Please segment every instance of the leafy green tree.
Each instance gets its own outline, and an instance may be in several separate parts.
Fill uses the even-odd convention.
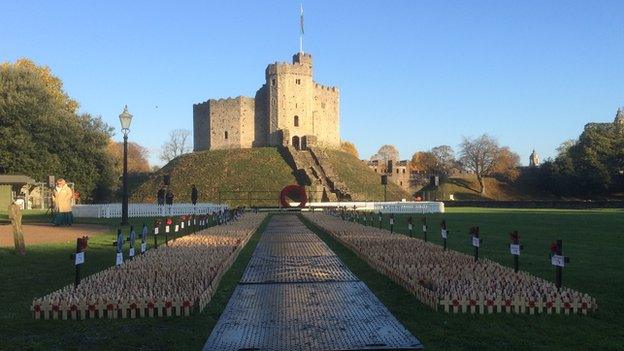
[[[35,65],[32,61],[22,59],[12,63],[0,63],[0,174],[25,174],[37,179],[44,179],[47,175],[52,174],[76,183],[76,188],[85,200],[106,200],[115,181],[112,169],[112,161],[106,152],[106,146],[113,130],[99,118],[86,114],[77,114],[78,104],[63,91],[62,82],[50,72],[49,68]]]

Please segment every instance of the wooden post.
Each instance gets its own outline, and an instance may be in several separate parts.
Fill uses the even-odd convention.
[[[156,250],[158,247],[158,240],[157,238],[159,234],[161,221],[160,220],[156,220],[154,226],[154,245]]]
[[[566,263],[569,263],[569,258],[563,255],[562,240],[558,239],[556,242],[551,244],[551,264],[556,267],[556,286],[559,291],[562,286],[562,270]]]
[[[81,267],[84,262],[84,253],[86,250],[88,243],[88,236],[84,236],[81,238],[77,238],[76,245],[76,252],[69,257],[74,260],[75,270],[75,283],[74,288],[77,288],[80,282],[81,278]]]
[[[478,226],[476,227],[472,227],[470,231],[471,235],[472,243],[473,248],[474,246],[474,254],[475,262],[477,262],[479,257],[479,249],[481,242],[481,240],[479,234],[479,228]]]
[[[518,232],[516,231],[515,231],[510,234],[510,253],[511,253],[513,257],[514,271],[516,274],[519,270],[519,258],[521,247],[519,240]]]
[[[445,220],[442,220],[441,224],[440,225],[440,233],[443,240],[443,251],[446,251],[447,249],[447,238],[448,232]]]

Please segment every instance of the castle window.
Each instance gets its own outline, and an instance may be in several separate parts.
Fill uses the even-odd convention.
[[[323,101],[321,104],[321,108],[325,109],[323,108],[325,108],[325,104]]]
[[[301,83],[301,79],[296,79],[295,82],[296,80],[296,84],[300,85]]]
[[[225,131],[224,134],[225,139],[228,139],[228,131]]]
[[[272,79],[272,86],[275,86],[276,84],[276,79]]]
[[[297,127],[299,126],[299,116],[295,115],[294,118],[294,126]]]

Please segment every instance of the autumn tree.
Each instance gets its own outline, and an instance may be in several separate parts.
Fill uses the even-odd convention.
[[[436,165],[436,159],[434,154],[430,152],[425,152],[419,151],[414,153],[411,159],[410,164],[411,169],[415,171],[429,173],[434,172]]]
[[[341,150],[349,154],[350,154],[359,159],[359,153],[356,147],[352,142],[346,141],[342,141],[341,144]]]
[[[378,152],[371,157],[371,160],[377,160],[386,163],[390,160],[395,161],[399,160],[399,152],[397,148],[393,145],[383,145],[378,151]]]
[[[160,159],[165,162],[169,162],[175,158],[186,153],[190,152],[190,147],[188,144],[188,139],[190,135],[190,131],[183,129],[174,129],[169,134],[169,140],[162,145],[161,150]]]
[[[143,173],[150,172],[151,170],[148,160],[148,150],[144,147],[134,142],[128,142],[128,173]],[[114,161],[116,174],[121,174],[123,171],[123,142],[115,142],[110,139],[108,146],[108,152]]]
[[[491,173],[507,181],[515,181],[519,177],[520,173],[519,166],[520,168],[520,158],[518,154],[512,151],[506,146],[500,148],[497,158],[494,163],[494,166]]]
[[[13,63],[0,63],[0,173],[9,174],[25,174],[42,181],[47,175],[56,175],[76,184],[76,188],[85,200],[106,200],[115,181],[111,159],[106,150],[112,129],[99,118],[86,114],[77,114],[78,103],[69,97],[63,89],[62,81],[51,73],[50,68],[39,66],[26,59],[21,59]]]
[[[484,178],[492,174],[495,167],[496,163],[500,156],[500,148],[497,140],[485,134],[475,139],[464,137],[460,147],[460,160],[464,167],[473,172],[476,176],[480,186],[480,192],[481,194],[485,193],[485,187]]]

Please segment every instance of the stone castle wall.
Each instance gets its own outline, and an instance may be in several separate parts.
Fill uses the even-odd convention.
[[[310,54],[299,53],[294,55],[292,63],[274,63],[267,66],[265,73],[265,83],[257,92],[254,98],[240,97],[233,99],[210,100],[201,104],[194,105],[194,150],[259,147],[264,146],[291,145],[299,146],[316,144],[337,149],[340,145],[339,128],[339,90],[334,87],[327,87],[313,82],[312,58]]]

